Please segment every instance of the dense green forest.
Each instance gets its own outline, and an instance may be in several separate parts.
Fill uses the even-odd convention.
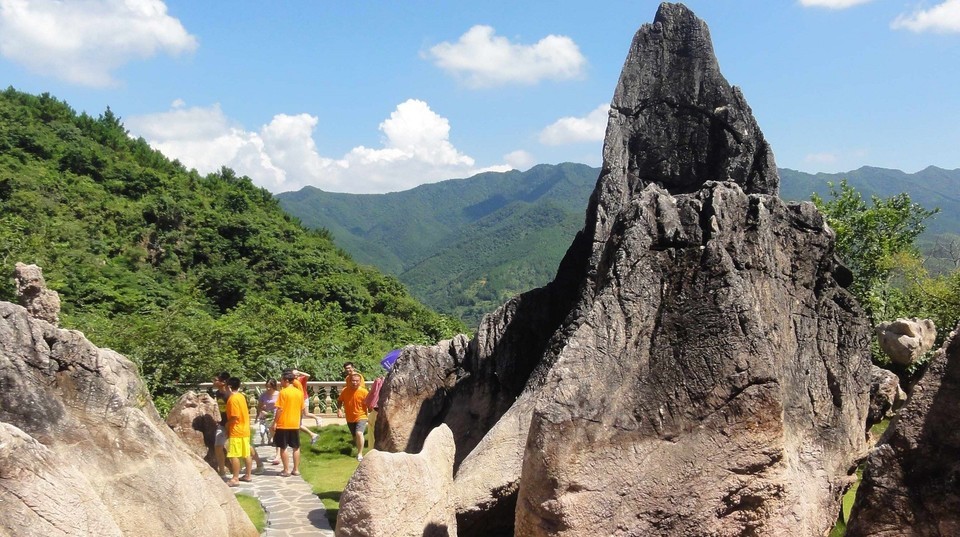
[[[283,211],[272,195],[226,168],[204,177],[152,149],[143,139],[131,139],[119,119],[109,108],[97,118],[78,113],[50,95],[33,96],[10,88],[0,93],[0,268],[7,276],[0,288],[1,300],[15,301],[12,268],[17,261],[42,266],[48,286],[61,294],[61,325],[80,330],[97,345],[115,349],[137,362],[161,409],[179,394],[178,384],[206,381],[219,370],[231,370],[252,381],[277,374],[283,366],[298,366],[320,379],[338,380],[341,361],[355,360],[370,378],[381,371],[377,362],[390,349],[408,344],[430,344],[466,329],[460,322],[431,311],[410,296],[397,279],[356,263],[334,245],[328,231],[307,229]]]

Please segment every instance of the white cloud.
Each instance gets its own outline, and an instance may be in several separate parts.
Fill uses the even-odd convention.
[[[820,7],[830,9],[844,9],[873,1],[874,0],[799,0],[800,4],[805,7]]]
[[[489,26],[477,25],[468,30],[456,43],[443,42],[430,48],[427,54],[438,67],[458,77],[462,77],[469,86],[478,88],[498,86],[512,83],[533,84],[545,79],[561,80],[581,77],[587,62],[574,41],[566,36],[549,35],[532,45],[513,44],[505,37],[495,35],[495,29]]]
[[[905,29],[916,32],[930,31],[944,33],[960,32],[960,0],[947,0],[931,8],[924,10],[918,10],[909,15],[903,14],[897,17],[891,24],[892,29]]]
[[[804,161],[808,164],[815,165],[831,165],[837,163],[839,159],[837,154],[829,152],[823,152],[819,153],[815,153],[809,154],[804,157]]]
[[[574,143],[600,141],[604,139],[606,127],[608,120],[609,104],[602,104],[592,111],[586,117],[564,117],[543,129],[539,136],[540,142],[546,145],[562,145]]]
[[[523,150],[518,150],[505,154],[503,158],[507,165],[511,166],[513,169],[522,170],[526,170],[533,166],[536,162],[535,158],[529,153]]]
[[[411,99],[400,104],[379,127],[384,136],[382,148],[355,147],[339,159],[320,155],[312,136],[319,122],[317,117],[306,114],[291,115],[279,114],[257,132],[247,131],[230,120],[216,104],[209,107],[187,107],[178,99],[168,112],[126,118],[125,125],[135,136],[142,136],[163,153],[202,173],[210,173],[225,165],[252,179],[254,183],[273,192],[293,191],[311,185],[331,192],[376,193],[405,190],[421,184],[459,177],[467,177],[483,171],[506,171],[514,168],[509,164],[477,168],[474,159],[457,150],[449,140],[450,125],[447,119],[433,112],[425,102]]]
[[[0,55],[20,64],[37,73],[62,79],[75,84],[98,87],[117,84],[111,74],[113,70],[135,59],[145,59],[162,52],[174,55],[195,50],[198,40],[186,31],[179,20],[168,15],[166,5],[160,0],[94,0],[72,1],[48,0],[0,0]]]

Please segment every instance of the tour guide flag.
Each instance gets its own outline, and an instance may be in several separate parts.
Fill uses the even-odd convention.
[[[401,349],[394,349],[386,354],[380,363],[385,369],[389,371],[395,362],[402,351]]]

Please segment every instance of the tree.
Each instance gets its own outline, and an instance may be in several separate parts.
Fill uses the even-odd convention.
[[[858,298],[872,319],[885,316],[891,293],[896,289],[893,277],[897,270],[907,259],[919,259],[919,253],[913,241],[925,230],[924,221],[940,209],[929,210],[913,202],[906,192],[887,198],[872,196],[869,205],[859,193],[844,180],[838,187],[830,182],[830,199],[825,200],[815,193],[812,198],[814,203],[826,217],[827,222],[836,234],[836,250],[841,259],[853,273],[854,281],[851,290]]]

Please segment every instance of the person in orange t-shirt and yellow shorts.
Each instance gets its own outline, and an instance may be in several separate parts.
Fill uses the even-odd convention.
[[[250,438],[250,422],[247,404],[245,396],[239,392],[241,382],[239,378],[233,376],[227,382],[230,393],[227,399],[226,407],[227,421],[227,448],[226,457],[230,461],[233,477],[227,484],[232,487],[239,486],[239,481],[251,481],[252,460]],[[240,459],[244,459],[246,468],[244,477],[240,479]]]

